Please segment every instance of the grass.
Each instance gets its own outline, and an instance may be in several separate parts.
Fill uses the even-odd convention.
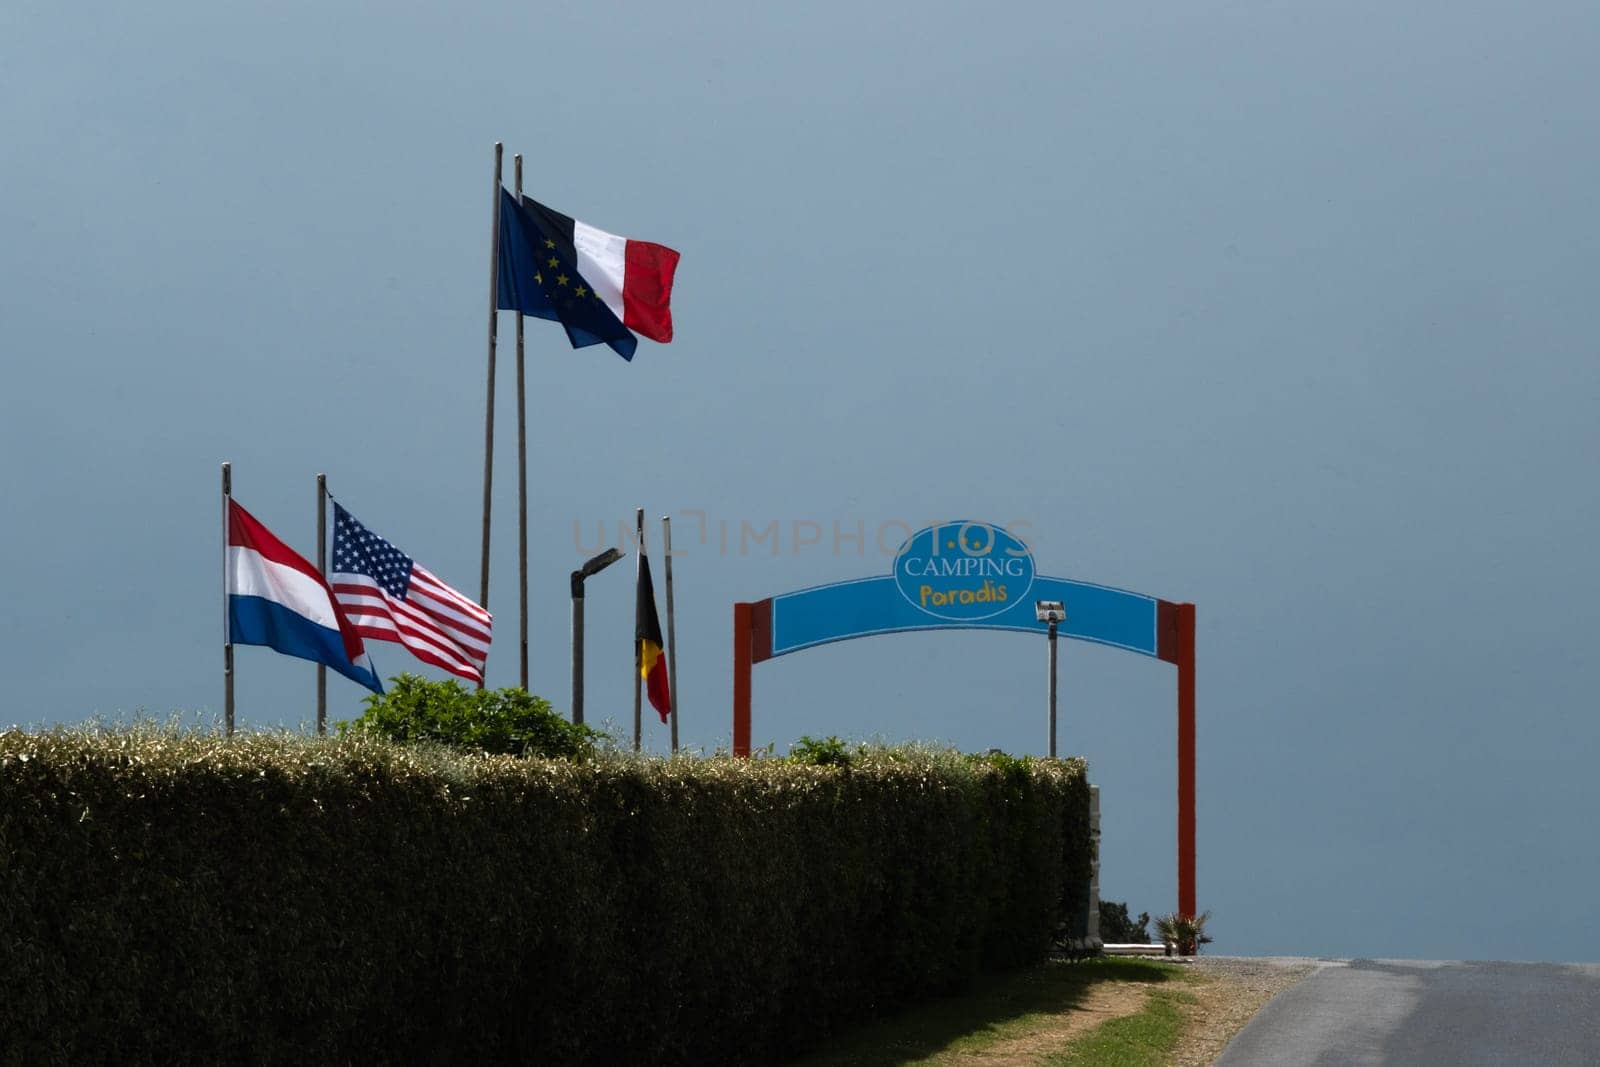
[[[794,1062],[791,1067],[887,1067],[891,1065],[934,1064],[984,1053],[997,1053],[1006,1044],[1026,1044],[1029,1059],[1052,1064],[1159,1064],[1175,1044],[1183,1023],[1180,1005],[1188,995],[1165,986],[1183,980],[1183,972],[1170,965],[1131,959],[1102,959],[1080,963],[1052,962],[1024,972],[986,978],[961,995],[930,1002],[848,1032],[818,1052]],[[1057,1043],[1048,1042],[1049,1030],[1062,1027],[1062,1019],[1083,1004],[1095,989],[1120,982],[1151,987],[1144,1009],[1133,1015],[1111,1020],[1075,1039],[1063,1034]]]

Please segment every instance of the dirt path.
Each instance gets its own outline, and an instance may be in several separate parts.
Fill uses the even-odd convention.
[[[1137,982],[1106,982],[1091,989],[1080,1004],[1069,1012],[1044,1018],[1023,1032],[976,1052],[947,1052],[930,1061],[937,1064],[967,1067],[1005,1067],[1036,1062],[1041,1056],[1057,1050],[1078,1036],[1109,1020],[1136,1013],[1144,1006],[1150,987]]]
[[[1170,1062],[1179,1067],[1198,1067],[1212,1063],[1227,1043],[1269,1000],[1317,969],[1315,964],[1300,960],[1201,957],[1184,964],[1185,978],[1181,988],[1194,1000],[1183,1007],[1189,1021]],[[1070,1012],[1043,1019],[1026,1031],[975,1052],[947,1052],[930,1062],[965,1067],[998,1067],[1031,1064],[1102,1023],[1142,1010],[1153,986],[1131,982],[1109,982],[1094,988],[1080,1005]]]

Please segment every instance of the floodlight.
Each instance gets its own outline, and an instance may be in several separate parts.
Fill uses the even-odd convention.
[[[623,554],[619,549],[612,547],[586,561],[578,570],[585,577],[591,576],[623,558]]]

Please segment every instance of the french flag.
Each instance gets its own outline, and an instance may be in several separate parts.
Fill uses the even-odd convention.
[[[228,602],[228,643],[264,645],[284,654],[322,663],[369,689],[382,694],[382,687],[360,637],[338,606],[328,584],[313,565],[285,545],[246,510],[229,498],[225,588]]]
[[[630,361],[637,347],[636,333],[664,344],[674,339],[671,296],[680,253],[666,246],[619,236],[580,221],[529,198],[518,199],[502,186],[500,190],[500,227],[497,240],[497,307],[563,323],[574,347],[605,343]]]
[[[557,241],[571,241],[579,274],[589,282],[598,296],[627,328],[659,343],[671,343],[674,331],[670,307],[671,292],[680,253],[663,245],[614,235],[530,200],[524,202],[557,235]]]

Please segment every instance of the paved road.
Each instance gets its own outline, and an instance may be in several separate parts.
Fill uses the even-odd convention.
[[[1322,968],[1271,1001],[1227,1046],[1216,1067],[1329,1067],[1360,1064],[1431,1065],[1584,1065],[1600,1065],[1600,964],[1555,964],[1359,960],[1323,962]]]

